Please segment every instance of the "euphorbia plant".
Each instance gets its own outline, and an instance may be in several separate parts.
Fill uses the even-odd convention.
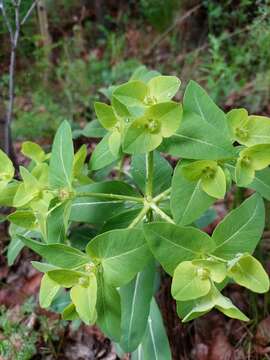
[[[51,153],[47,154],[36,144],[29,142],[23,144],[22,151],[31,161],[27,168],[20,167],[21,180],[13,180],[14,170],[11,162],[4,153],[0,152],[0,204],[16,209],[9,215],[11,242],[8,249],[8,261],[11,266],[22,247],[26,245],[43,258],[40,262],[32,261],[33,266],[43,273],[39,298],[41,307],[54,309],[60,298],[66,304],[61,310],[63,318],[69,320],[80,319],[87,324],[97,323],[103,332],[127,352],[131,352],[134,359],[171,359],[171,354],[159,310],[154,298],[159,286],[159,273],[160,265],[172,278],[171,295],[176,300],[179,317],[185,322],[196,318],[215,308],[230,317],[245,321],[250,320],[221,292],[228,282],[235,282],[257,293],[268,292],[269,279],[261,264],[252,255],[262,235],[265,223],[263,197],[270,201],[270,119],[259,116],[249,116],[244,109],[236,109],[224,114],[196,82],[192,81],[187,85],[182,104],[173,100],[181,82],[174,76],[163,76],[141,66],[127,83],[104,90],[110,104],[99,102],[95,104],[97,118],[84,131],[91,137],[103,136],[86,164],[87,150],[84,145],[74,154],[71,127],[66,121],[60,125],[54,140]],[[211,236],[200,229],[209,209],[217,199],[222,199],[232,186],[246,187],[255,190],[253,194],[238,207],[232,210],[217,226]],[[181,158],[174,170],[161,153]],[[130,167],[123,166],[123,158],[130,158]],[[109,174],[115,174],[113,180],[109,180]]]

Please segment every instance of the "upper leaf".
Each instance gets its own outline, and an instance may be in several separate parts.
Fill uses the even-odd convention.
[[[169,137],[176,131],[180,124],[182,115],[182,109],[180,105],[174,102],[168,102],[164,103],[161,103],[150,106],[145,112],[142,117],[135,119],[128,127],[124,137],[123,148],[125,152],[133,154],[145,153],[153,150],[161,144],[163,137]]]
[[[6,154],[0,149],[0,182],[3,181],[9,182],[13,177],[15,171],[12,162]]]
[[[104,103],[99,102],[95,102],[94,107],[95,107],[95,111],[98,119],[104,128],[110,130],[115,126],[118,121],[118,120],[114,112],[113,107]]]
[[[149,91],[146,100],[150,102],[156,102],[156,103],[160,102],[164,102],[168,101],[172,99],[179,89],[181,82],[177,77],[173,76],[157,76],[153,78],[147,83]]]
[[[230,138],[230,134],[227,123],[226,117],[224,113],[213,101],[199,84],[194,81],[190,81],[187,86],[185,91],[183,103],[184,107],[184,111],[194,112],[198,115],[205,121],[209,123],[215,127],[219,132],[223,136],[228,139]]]
[[[50,161],[49,176],[49,181],[51,186],[57,188],[63,188],[67,187],[71,189],[73,165],[74,153],[72,138],[72,134],[70,126],[68,122],[64,121],[58,129],[54,139]]]
[[[201,159],[216,160],[234,157],[235,155],[235,150],[231,143],[231,141],[216,128],[211,124],[204,120],[198,115],[184,110],[182,123],[176,133],[168,139],[165,139],[162,145],[162,151],[167,152],[172,155],[190,159]]]
[[[98,170],[103,168],[108,165],[109,165],[118,159],[118,155],[113,154],[110,149],[109,144],[110,133],[109,133],[105,135],[105,136],[96,146],[92,154],[90,159],[89,168],[92,170]]]
[[[41,147],[41,146],[35,143],[28,141],[27,141],[22,144],[22,148],[21,152],[26,156],[31,159],[35,161],[37,164],[43,162],[47,157],[44,151]]]

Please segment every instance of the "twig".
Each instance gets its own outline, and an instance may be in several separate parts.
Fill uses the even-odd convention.
[[[19,40],[20,33],[21,27],[27,20],[35,7],[37,0],[35,0],[33,4],[30,7],[22,21],[20,21],[20,12],[21,0],[11,0],[14,8],[15,24],[14,30],[11,24],[7,15],[4,3],[4,0],[0,0],[0,9],[10,37],[11,49],[10,55],[9,74],[8,97],[8,105],[4,125],[4,142],[3,146],[6,153],[9,154],[12,152],[11,147],[11,139],[10,126],[12,118],[14,105],[15,74],[16,60],[16,53]]]
[[[32,4],[28,10],[26,14],[21,22],[21,26],[25,24],[25,23],[31,15],[37,4],[37,1],[39,0],[35,0]]]
[[[202,4],[198,4],[185,13],[183,16],[179,18],[170,26],[159,36],[156,39],[149,48],[148,47],[144,53],[145,56],[151,55],[150,54],[156,46],[166,38],[166,37],[174,28],[182,23],[194,13],[202,6]]]

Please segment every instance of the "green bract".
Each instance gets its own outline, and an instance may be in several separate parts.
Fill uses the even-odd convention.
[[[243,145],[250,146],[260,144],[266,144],[270,142],[270,119],[266,117],[262,116],[248,116],[248,112],[244,109],[235,109],[228,112],[227,117],[231,131],[233,140],[237,141],[238,143]]]
[[[223,198],[225,194],[226,190],[226,179],[225,174],[223,170],[216,161],[206,160],[199,160],[201,161],[196,161],[183,167],[183,174],[188,180],[193,181],[200,181],[200,185],[203,190],[209,195],[216,198]]]
[[[24,245],[40,255],[41,261],[31,263],[37,270],[44,273],[41,283],[39,299],[41,307],[52,310],[55,303],[60,304],[63,320],[80,320],[87,324],[97,324],[103,332],[125,352],[130,352],[133,359],[154,359],[171,360],[171,351],[155,296],[160,284],[160,265],[172,278],[171,295],[177,302],[177,313],[184,323],[205,314],[215,308],[227,316],[244,321],[249,320],[221,291],[230,280],[254,292],[263,293],[269,291],[269,279],[261,264],[252,255],[259,242],[265,227],[265,211],[263,199],[270,200],[270,131],[268,118],[248,114],[245,109],[234,109],[226,115],[195,81],[188,82],[182,104],[172,100],[180,87],[180,80],[174,76],[164,76],[143,66],[138,68],[128,82],[101,90],[111,103],[96,102],[94,105],[97,117],[82,130],[72,132],[69,122],[63,122],[57,131],[50,153],[46,153],[37,143],[25,142],[22,146],[22,153],[32,161],[28,167],[20,167],[18,176],[14,180],[14,169],[10,159],[0,150],[0,206],[13,208],[6,219],[10,222],[9,232],[11,239],[7,254],[9,266],[14,263]],[[216,226],[211,236],[202,230],[216,219],[216,211],[211,206],[231,191],[232,186],[245,186],[255,192],[232,209]],[[85,144],[74,153],[72,138],[80,135],[101,139],[90,155]],[[170,162],[171,156],[178,157],[174,170]]]
[[[253,180],[255,176],[255,171],[263,169],[270,165],[270,144],[258,144],[260,145],[255,145],[240,151],[239,158],[236,165],[236,175],[235,173],[237,184],[240,186],[244,186],[250,184]]]

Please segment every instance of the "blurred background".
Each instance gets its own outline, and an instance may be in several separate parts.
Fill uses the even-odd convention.
[[[14,112],[12,122],[12,136],[17,150],[23,140],[32,140],[44,145],[50,144],[57,127],[65,118],[71,122],[74,131],[82,129],[94,118],[93,102],[103,97],[102,89],[113,84],[126,81],[138,66],[144,65],[167,75],[177,75],[183,82],[178,96],[180,100],[188,80],[194,79],[204,87],[221,108],[227,111],[236,107],[246,107],[250,113],[270,116],[270,0],[264,0],[56,0],[39,0],[38,5],[22,27],[17,52]],[[41,277],[30,265],[33,255],[26,250],[10,271],[7,266],[4,255],[6,239],[2,240],[0,255],[0,360],[57,359],[82,360],[93,359],[119,359],[108,340],[94,327],[81,326],[75,322],[69,325],[54,314],[45,312],[38,307],[36,297]],[[252,307],[254,322],[249,328],[235,327],[233,321],[220,320],[216,315],[184,327],[178,322],[174,331],[179,337],[179,359],[217,360],[221,359],[269,359],[270,319],[268,312],[269,295],[258,305],[258,300],[254,294],[240,293],[232,287],[229,294],[237,301]],[[10,40],[6,25],[0,15],[0,119],[3,114],[3,104],[7,105],[10,55]],[[6,12],[12,26],[15,26],[12,0],[5,0]],[[25,16],[34,0],[21,0],[21,19]],[[55,310],[62,305],[55,303]],[[262,317],[257,314],[264,309]]]
[[[182,92],[187,81],[193,78],[204,86],[218,104],[226,110],[232,107],[245,106],[252,113],[269,113],[270,77],[270,0],[165,0],[42,0],[38,11],[34,11],[22,28],[17,52],[15,116],[12,126],[14,140],[51,138],[58,125],[64,118],[70,120],[75,128],[82,127],[93,118],[93,101],[100,97],[99,90],[113,83],[125,81],[139,64],[144,64],[165,74],[176,74],[182,81]],[[4,22],[0,19],[0,91],[5,100],[7,93],[10,44],[9,37]],[[21,10],[22,18],[33,1],[23,0]],[[13,8],[9,0],[6,6],[12,23]]]

